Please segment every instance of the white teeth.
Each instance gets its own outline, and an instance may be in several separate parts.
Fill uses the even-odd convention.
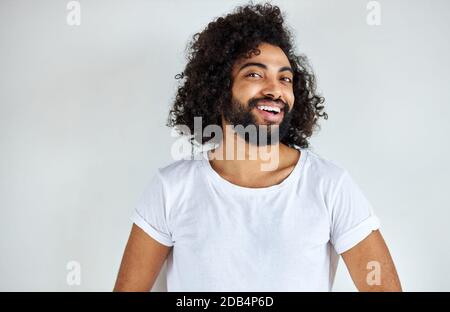
[[[276,107],[266,106],[258,106],[257,108],[261,110],[269,111],[273,111],[279,113],[280,113],[280,108]]]

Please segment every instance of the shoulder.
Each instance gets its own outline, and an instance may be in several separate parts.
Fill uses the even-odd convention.
[[[305,152],[305,170],[310,178],[328,184],[332,185],[336,185],[340,183],[348,174],[347,169],[343,167],[340,163],[334,160],[324,157],[313,151],[308,148]]]
[[[162,181],[168,183],[172,186],[180,182],[190,178],[199,173],[202,165],[203,159],[198,155],[192,159],[190,158],[183,158],[178,160],[174,160],[170,162],[166,165],[158,168],[157,174]]]
[[[308,163],[307,176],[312,182],[310,186],[320,191],[327,206],[331,210],[347,211],[350,209],[358,210],[365,214],[369,211],[370,205],[362,190],[348,170],[335,160],[331,160],[321,156],[314,152],[309,151],[308,156]]]

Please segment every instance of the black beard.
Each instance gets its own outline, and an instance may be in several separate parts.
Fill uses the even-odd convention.
[[[261,98],[249,100],[247,107],[233,97],[231,105],[227,105],[223,111],[224,119],[233,126],[242,125],[243,128],[238,127],[233,130],[242,138],[244,138],[247,143],[258,146],[264,146],[269,144],[273,145],[279,143],[288,133],[292,116],[292,111],[289,111],[289,107],[287,103],[284,103],[284,117],[279,125],[274,124],[262,125],[257,124],[256,119],[252,111],[260,100],[273,100],[269,98]],[[245,129],[248,125],[254,125],[248,128],[256,127],[256,133],[255,137],[251,136]],[[267,135],[265,140],[263,135],[260,139],[260,133],[265,130]]]

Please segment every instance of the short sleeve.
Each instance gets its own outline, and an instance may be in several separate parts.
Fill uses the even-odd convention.
[[[172,236],[168,226],[167,217],[167,200],[163,182],[159,170],[157,172],[150,180],[147,184],[130,219],[145,232],[154,239],[160,243],[167,246],[173,246]]]
[[[331,203],[332,210],[331,213],[331,241],[337,253],[341,254],[356,245],[369,235],[373,231],[379,228],[380,224],[378,217],[374,213],[372,206],[358,186],[346,170],[342,176]]]

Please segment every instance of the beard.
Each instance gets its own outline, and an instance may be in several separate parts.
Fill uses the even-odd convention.
[[[249,144],[258,146],[273,145],[279,143],[287,134],[289,130],[291,119],[292,121],[292,111],[289,111],[289,106],[285,102],[283,110],[284,114],[282,121],[278,124],[257,124],[256,117],[252,109],[256,107],[258,102],[262,100],[273,100],[269,98],[258,98],[250,99],[247,106],[232,97],[232,104],[226,106],[223,112],[224,118],[227,122],[234,126],[234,131]],[[250,132],[246,131],[246,127]]]

